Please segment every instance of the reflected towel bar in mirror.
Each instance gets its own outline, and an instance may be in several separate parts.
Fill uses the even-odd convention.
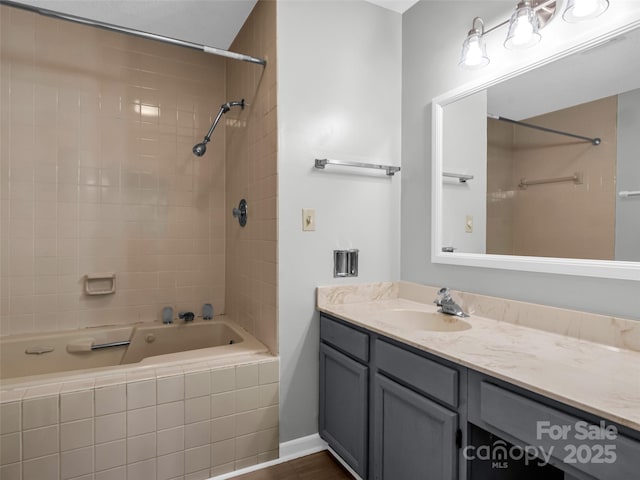
[[[465,183],[469,180],[475,179],[473,175],[462,174],[446,172],[442,172],[444,177],[458,178],[458,179],[460,183]]]
[[[388,176],[393,176],[395,173],[400,171],[400,167],[394,166],[374,164],[357,162],[343,161],[339,160],[321,159],[315,159],[315,168],[320,169],[324,169],[326,165],[332,165],[363,168],[378,169],[385,170]]]
[[[570,176],[543,179],[533,180],[527,180],[523,177],[518,185],[521,188],[526,188],[527,186],[544,184],[566,182],[573,182],[576,184],[582,184],[582,175],[580,172],[576,172],[574,175]]]
[[[618,194],[619,197],[624,198],[639,196],[640,196],[640,190],[638,191],[620,191]]]

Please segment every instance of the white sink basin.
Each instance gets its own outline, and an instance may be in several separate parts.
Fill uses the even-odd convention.
[[[471,324],[458,317],[440,313],[403,309],[393,309],[377,315],[374,319],[394,327],[401,328],[404,330],[440,332],[453,332],[466,330],[471,328]]]

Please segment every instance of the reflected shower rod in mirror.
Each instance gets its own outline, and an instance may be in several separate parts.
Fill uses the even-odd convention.
[[[215,55],[221,56],[232,59],[266,66],[266,60],[243,54],[182,40],[142,31],[130,28],[64,13],[8,0],[0,0],[0,4],[36,13],[41,15],[116,32],[171,44],[196,50]]]
[[[597,146],[601,144],[601,138],[597,137],[593,138],[562,131],[541,126],[519,121],[511,119],[497,115],[491,114],[487,114],[487,117],[492,119],[510,123],[529,128],[538,130],[549,133],[576,138],[581,140],[590,142],[592,145]]]

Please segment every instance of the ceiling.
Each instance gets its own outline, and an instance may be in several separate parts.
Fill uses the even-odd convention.
[[[73,0],[14,0],[21,3],[130,28],[223,49],[228,49],[253,8],[257,0],[87,0],[83,1]],[[372,3],[402,14],[419,0],[366,0]]]

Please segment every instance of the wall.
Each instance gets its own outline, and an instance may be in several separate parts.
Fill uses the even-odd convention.
[[[611,2],[610,10],[598,21],[581,24],[570,24],[557,20],[545,28],[543,41],[537,48],[517,53],[506,51],[501,44],[506,34],[504,27],[487,36],[492,63],[482,71],[464,71],[457,66],[461,45],[474,16],[483,16],[488,26],[492,26],[507,18],[514,5],[509,2],[470,1],[466,2],[422,1],[403,14],[402,130],[403,173],[402,178],[402,279],[432,285],[445,285],[454,289],[629,318],[640,319],[637,309],[637,282],[591,278],[433,264],[430,260],[431,184],[430,166],[431,150],[431,98],[468,83],[477,84],[501,73],[512,71],[529,63],[640,18],[640,5],[636,2]]]
[[[485,92],[479,92],[460,101],[446,106],[443,110],[443,171],[448,173],[469,174],[474,178],[462,184],[457,178],[443,177],[442,195],[447,209],[443,216],[443,247],[452,247],[461,252],[482,253],[486,252],[486,232],[487,152],[486,148],[487,142],[487,97]],[[467,225],[470,219],[472,228]]]
[[[400,165],[400,101],[401,15],[361,1],[297,1],[278,3],[278,12],[279,256],[279,338],[281,365],[281,442],[317,433],[318,375],[318,315],[315,311],[315,287],[319,285],[395,280],[399,274],[399,194],[404,171],[391,178],[379,171],[326,166],[325,170],[313,169],[314,157]],[[339,248],[356,248],[360,249],[358,278],[333,279],[332,251]],[[317,219],[316,232],[302,232],[302,208],[316,208]]]
[[[224,312],[225,281],[224,206],[224,130],[216,132],[205,157],[197,158],[191,152],[192,145],[202,139],[225,96],[225,63],[219,57],[40,16],[3,6],[0,12],[2,29],[1,222],[0,333],[4,335],[41,330],[54,330],[158,319],[162,305],[198,311],[204,302],[214,303],[218,313]],[[101,297],[87,297],[82,294],[84,274],[109,271],[117,272],[117,294]]]
[[[596,136],[603,141],[598,146],[508,123],[512,133],[510,168],[512,175],[507,190],[514,194],[509,200],[512,212],[509,236],[513,237],[513,248],[509,254],[570,258],[614,260],[617,129],[617,95],[523,120],[528,123],[578,134]],[[533,180],[569,177],[576,173],[581,174],[581,183],[565,182],[534,185],[524,188],[518,187],[521,179]],[[505,128],[506,124],[492,120],[491,127]],[[488,175],[504,175],[493,169]],[[487,252],[495,253],[495,249],[489,246]],[[497,234],[493,236],[499,242],[503,241]]]
[[[0,477],[4,480],[87,480],[163,480],[180,478],[203,479],[273,459],[278,457],[278,359],[264,355],[234,366],[212,366],[204,362],[189,365],[140,370],[72,381],[4,392],[0,411],[2,419],[0,426],[2,453],[0,457]]]
[[[640,149],[640,138],[637,134],[640,128],[640,120],[637,113],[640,109],[640,88],[618,96],[618,141],[617,178],[617,191],[640,191],[640,164],[637,160]],[[616,260],[631,261],[640,261],[640,231],[638,227],[638,217],[640,209],[640,196],[624,198],[616,197],[616,219],[615,246]]]
[[[247,105],[243,111],[235,107],[225,116],[227,146],[225,219],[226,223],[226,312],[269,347],[272,352],[277,353],[277,120],[276,2],[264,0],[259,1],[231,46],[231,50],[268,60],[266,67],[231,60],[227,60],[227,101],[245,99]],[[244,229],[230,213],[243,197],[248,203],[248,220]]]

